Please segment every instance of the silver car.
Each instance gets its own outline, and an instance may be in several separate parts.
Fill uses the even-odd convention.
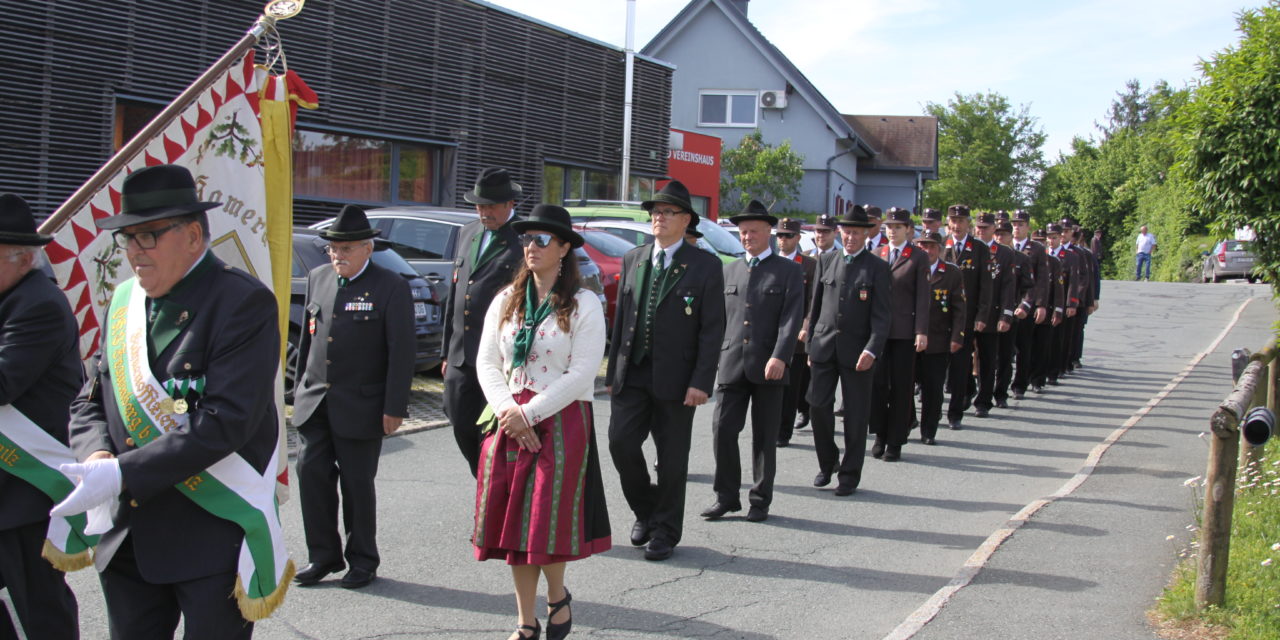
[[[1203,253],[1202,276],[1202,282],[1218,282],[1228,279],[1247,278],[1250,283],[1257,282],[1259,277],[1252,273],[1255,258],[1249,250],[1249,242],[1240,240],[1224,240],[1217,243],[1212,252]]]

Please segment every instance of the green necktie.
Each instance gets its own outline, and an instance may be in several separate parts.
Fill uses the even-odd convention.
[[[851,264],[854,256],[851,254],[845,254],[843,257],[846,264]]]
[[[749,268],[754,268],[758,265],[760,261],[758,257],[752,257],[749,261]]]
[[[350,279],[342,276],[338,276],[337,280],[339,288],[345,288],[350,283]]]
[[[659,250],[657,265],[651,265],[645,309],[638,331],[641,335],[637,341],[633,359],[637,362],[643,361],[649,354],[651,350],[654,318],[665,273],[665,251]]]

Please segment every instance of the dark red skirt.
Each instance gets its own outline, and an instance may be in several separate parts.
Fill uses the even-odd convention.
[[[595,440],[591,402],[576,401],[555,415],[534,426],[542,447],[535,453],[523,449],[499,428],[484,438],[481,447],[477,484],[475,527],[472,539],[477,560],[501,558],[511,565],[544,565],[580,559],[612,548],[607,511]],[[537,394],[526,389],[514,398],[524,405]]]

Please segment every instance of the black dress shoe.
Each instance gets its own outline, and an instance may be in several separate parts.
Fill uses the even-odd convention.
[[[1043,385],[1033,385],[1031,388],[1032,391],[1037,394],[1041,394],[1044,393],[1044,389]]]
[[[548,640],[562,640],[567,637],[571,630],[573,621],[572,616],[572,610],[570,609],[570,618],[564,622],[560,623],[555,623],[551,621],[552,617],[556,616],[561,609],[569,607],[572,600],[569,590],[565,587],[565,597],[561,600],[557,602],[548,602],[548,623],[546,627],[546,635]]]
[[[1009,406],[1007,400],[1001,399],[997,399],[995,402],[995,408],[1007,409]]]
[[[847,496],[852,495],[856,490],[855,485],[842,483],[837,486],[834,492],[836,496]]]
[[[827,472],[819,472],[815,477],[813,481],[813,487],[824,487],[830,484],[831,480],[831,474]]]
[[[889,445],[886,450],[883,457],[884,461],[888,462],[900,460],[901,456],[901,446]]]
[[[661,561],[670,558],[673,554],[674,550],[674,546],[661,539],[654,539],[649,542],[644,555],[646,560],[655,561]]]
[[[921,442],[925,445],[936,445],[936,440],[931,437],[922,437]]]
[[[885,444],[883,440],[879,438],[877,438],[872,448],[872,454],[874,458],[879,459],[884,456],[885,448]]]
[[[746,519],[751,522],[762,522],[768,519],[768,509],[754,505],[749,508]]]
[[[1013,391],[1013,399],[1018,400],[1023,400],[1025,397],[1025,391]]]
[[[837,417],[842,417],[846,414],[845,413],[843,408],[839,409],[834,410],[833,415]]]
[[[1050,378],[1047,382],[1049,386],[1059,386],[1059,382],[1058,379],[1054,378]]]
[[[720,500],[718,500],[712,505],[700,513],[701,516],[709,520],[719,519],[729,512],[737,512],[741,510],[741,504],[737,502],[732,503]]]
[[[790,444],[789,440],[778,440],[776,444],[777,448],[787,448]]]
[[[809,425],[810,419],[808,415],[804,414],[800,414],[798,417],[793,429],[798,430],[805,428]]]
[[[324,564],[310,563],[296,573],[293,580],[296,585],[303,586],[311,586],[319,583],[322,579],[331,574],[340,571],[346,567],[343,563],[329,564]]]
[[[632,545],[637,547],[642,546],[649,542],[651,538],[651,533],[649,525],[645,522],[641,520],[637,520],[634,524],[630,536],[630,541]]]
[[[990,410],[985,408],[979,408],[975,410],[975,417],[981,418],[989,416]]]
[[[356,567],[352,567],[343,577],[341,581],[341,587],[348,589],[355,589],[362,588],[368,585],[375,579],[376,575],[374,571]]]
[[[954,430],[961,430],[962,428],[961,419],[954,419],[952,420],[948,420],[948,425],[949,429]]]

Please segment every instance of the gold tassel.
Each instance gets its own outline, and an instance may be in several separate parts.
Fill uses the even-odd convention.
[[[45,539],[42,549],[42,556],[49,561],[54,568],[65,573],[73,572],[91,566],[93,562],[91,550],[87,549],[75,554],[69,554],[57,548],[50,540]]]
[[[274,591],[265,597],[259,598],[250,598],[244,588],[241,577],[237,575],[234,593],[239,608],[244,619],[250,622],[255,622],[268,617],[282,604],[296,571],[293,561],[289,559],[286,563],[283,574]]]

